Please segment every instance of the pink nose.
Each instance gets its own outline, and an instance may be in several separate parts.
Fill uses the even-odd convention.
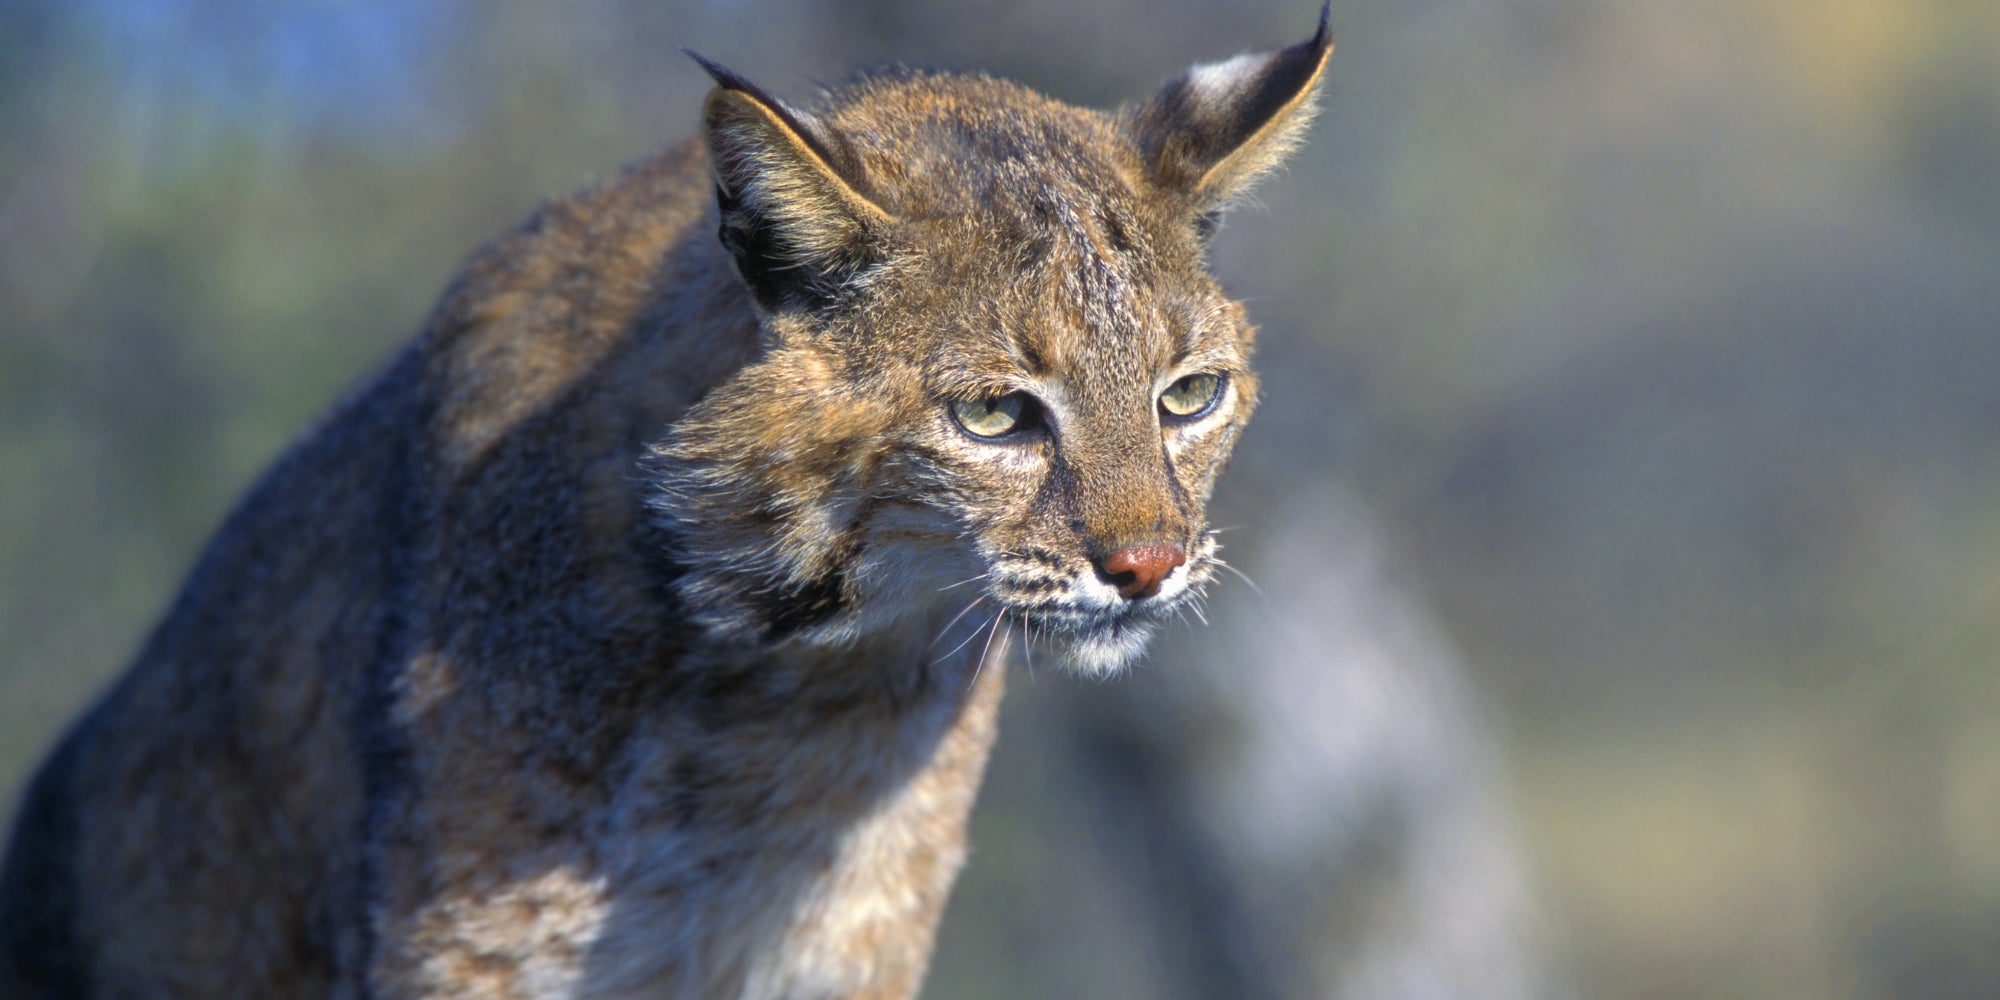
[[[1159,592],[1161,584],[1173,569],[1184,564],[1186,559],[1183,549],[1177,545],[1156,543],[1130,546],[1120,549],[1101,561],[1100,567],[1107,580],[1118,588],[1119,594],[1128,599],[1139,599],[1153,596]]]

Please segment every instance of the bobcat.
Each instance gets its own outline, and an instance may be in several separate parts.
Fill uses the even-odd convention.
[[[1203,504],[1255,401],[1250,324],[1203,268],[1204,243],[1219,213],[1300,141],[1331,46],[1325,10],[1310,41],[1187,71],[1136,110],[1111,115],[1069,107],[989,76],[903,71],[869,74],[797,110],[712,62],[701,136],[585,194],[551,204],[467,263],[415,342],[300,439],[228,519],[128,674],[69,732],[30,786],[0,876],[0,996],[662,996],[720,998],[911,997],[919,987],[988,750],[1014,634],[1085,673],[1109,674],[1135,659],[1155,627],[1198,598],[1219,565]]]

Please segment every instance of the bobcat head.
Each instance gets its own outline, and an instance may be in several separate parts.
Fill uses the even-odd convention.
[[[674,541],[681,596],[698,622],[729,641],[834,644],[962,608],[995,630],[1014,622],[1081,671],[1108,673],[1132,661],[1156,627],[1201,594],[1219,565],[1203,509],[1216,478],[1255,404],[1257,383],[1249,367],[1254,329],[1204,268],[1204,244],[1220,213],[1300,142],[1332,43],[1323,12],[1316,36],[1298,46],[1189,69],[1138,109],[1112,115],[1067,106],[993,77],[898,71],[875,74],[829,94],[811,111],[790,108],[724,68],[702,60],[718,84],[705,102],[705,131],[717,192],[720,236],[760,313],[759,357],[689,410],[649,452],[652,504]]]

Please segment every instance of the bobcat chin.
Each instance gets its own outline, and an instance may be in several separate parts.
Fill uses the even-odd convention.
[[[0,996],[668,996],[734,998],[912,997],[919,986],[992,737],[1009,646],[1017,639],[1095,675],[1130,664],[1158,626],[1197,601],[1220,567],[1203,506],[1256,397],[1250,323],[1205,270],[1204,245],[1220,214],[1301,140],[1331,47],[1325,12],[1310,41],[1186,71],[1140,106],[1113,115],[1066,106],[986,75],[881,71],[793,108],[713,62],[701,137],[538,214],[470,259],[415,341],[275,464],[218,533],[130,671],[68,734],[31,784],[0,872]]]

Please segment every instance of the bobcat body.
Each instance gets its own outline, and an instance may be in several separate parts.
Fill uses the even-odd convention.
[[[0,996],[663,996],[717,998],[909,997],[917,990],[962,846],[1015,634],[1086,672],[1115,671],[1217,568],[1202,505],[1254,401],[1249,324],[1203,269],[1202,243],[1216,213],[1299,140],[1331,45],[1323,17],[1310,42],[1189,71],[1137,110],[1114,116],[1067,107],[990,77],[898,72],[867,77],[797,111],[715,65],[702,136],[588,193],[553,204],[469,261],[414,344],[330,413],[269,471],[213,541],[131,671],[73,728],[30,786],[0,875]]]

